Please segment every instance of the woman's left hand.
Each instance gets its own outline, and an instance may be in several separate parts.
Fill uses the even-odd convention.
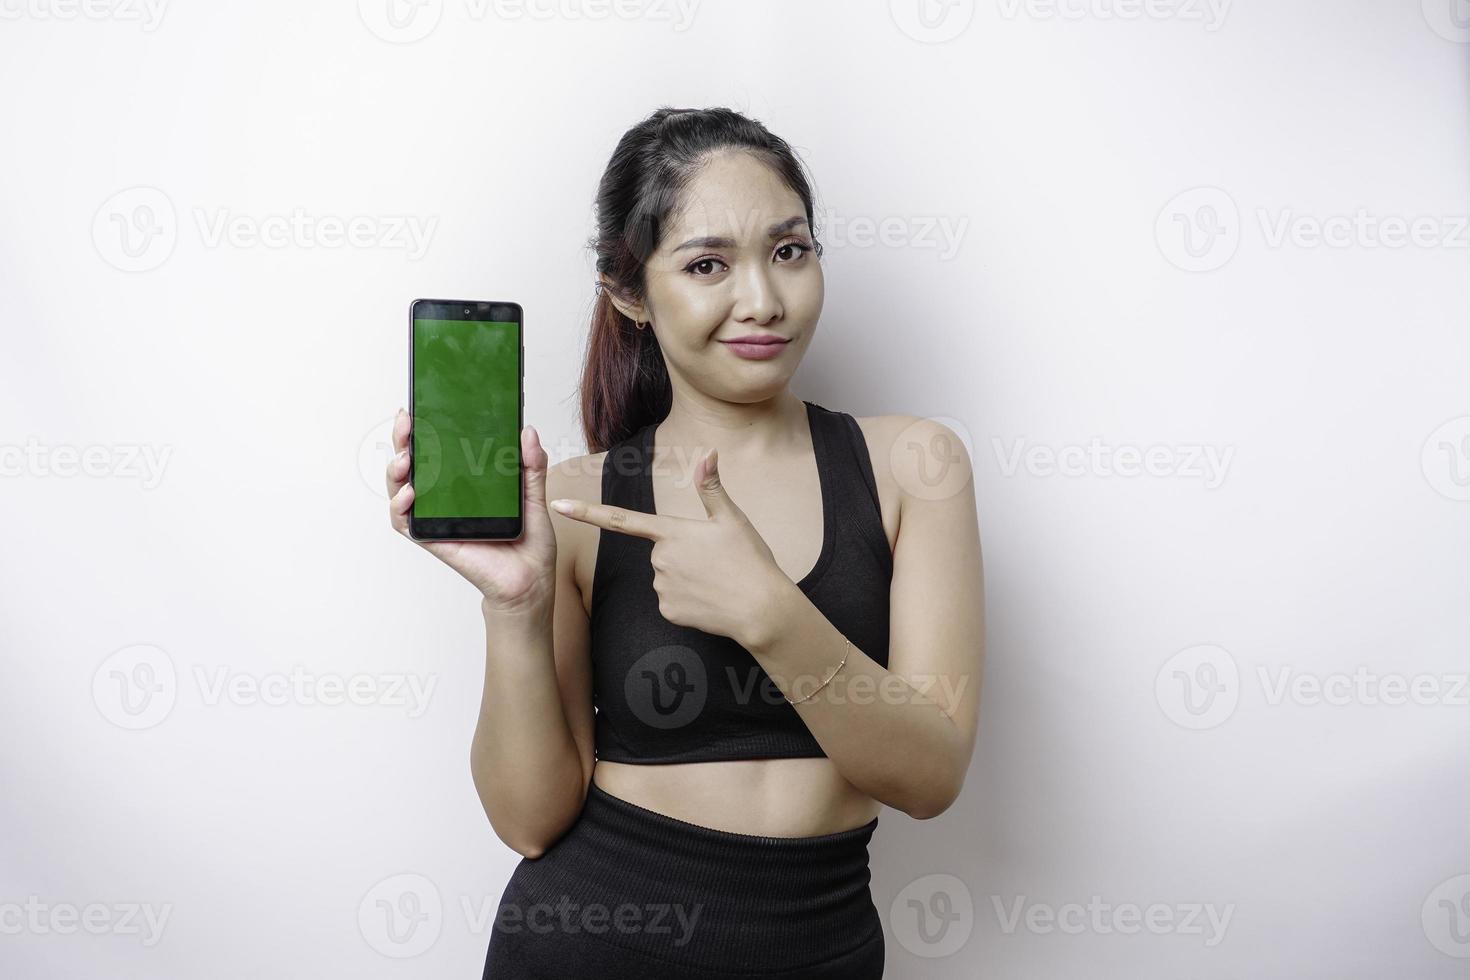
[[[751,630],[760,626],[768,603],[793,583],[777,565],[769,546],[724,489],[717,470],[717,450],[711,449],[696,467],[696,487],[709,519],[705,520],[653,514],[565,497],[551,502],[551,508],[566,516],[608,530],[652,540],[651,562],[660,612],[668,622],[728,637],[748,647],[754,638]]]

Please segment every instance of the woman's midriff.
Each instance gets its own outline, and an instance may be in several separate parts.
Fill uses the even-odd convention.
[[[845,781],[829,758],[809,758],[741,760],[676,764],[634,764],[598,761],[593,770],[593,782],[609,793],[642,807],[697,825],[736,833],[776,837],[818,836],[862,826],[880,814],[881,805]]]

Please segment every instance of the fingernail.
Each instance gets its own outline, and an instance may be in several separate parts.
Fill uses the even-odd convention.
[[[564,499],[558,499],[551,502],[551,507],[562,514],[570,514],[573,505],[571,501]]]

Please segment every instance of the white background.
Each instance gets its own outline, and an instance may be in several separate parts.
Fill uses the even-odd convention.
[[[963,798],[932,822],[885,810],[873,844],[874,897],[884,920],[892,978],[1452,978],[1470,968],[1469,697],[1470,561],[1469,2],[1069,0],[631,3],[618,7],[432,0],[393,26],[383,0],[233,4],[1,0],[0,460],[7,525],[0,575],[0,972],[17,977],[478,977],[493,906],[516,861],[481,813],[467,768],[484,658],[474,590],[388,529],[381,486],[387,419],[407,396],[406,304],[416,295],[517,299],[527,310],[527,415],[557,459],[582,452],[574,392],[592,299],[591,197],[618,135],[659,105],[737,107],[790,140],[814,172],[828,253],[825,315],[793,390],[854,415],[901,413],[940,417],[970,440],[986,561],[989,653],[978,748]],[[307,232],[265,244],[247,235],[299,211]],[[338,245],[329,224],[357,218],[365,240]],[[1154,450],[1152,472],[1127,471],[1129,449]],[[361,685],[347,703],[323,703],[333,681]],[[415,249],[399,222],[428,231]],[[1392,704],[1396,682],[1421,696]]]

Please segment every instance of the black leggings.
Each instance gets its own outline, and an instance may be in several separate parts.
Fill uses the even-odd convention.
[[[582,812],[573,827],[537,859],[521,859],[501,897],[491,936],[482,980],[561,980],[582,976],[613,980],[748,980],[762,976],[792,980],[878,980],[883,974],[885,945],[882,926],[869,890],[868,846],[878,818],[860,827],[812,837],[767,837],[732,833],[685,822],[618,798],[592,783]]]

